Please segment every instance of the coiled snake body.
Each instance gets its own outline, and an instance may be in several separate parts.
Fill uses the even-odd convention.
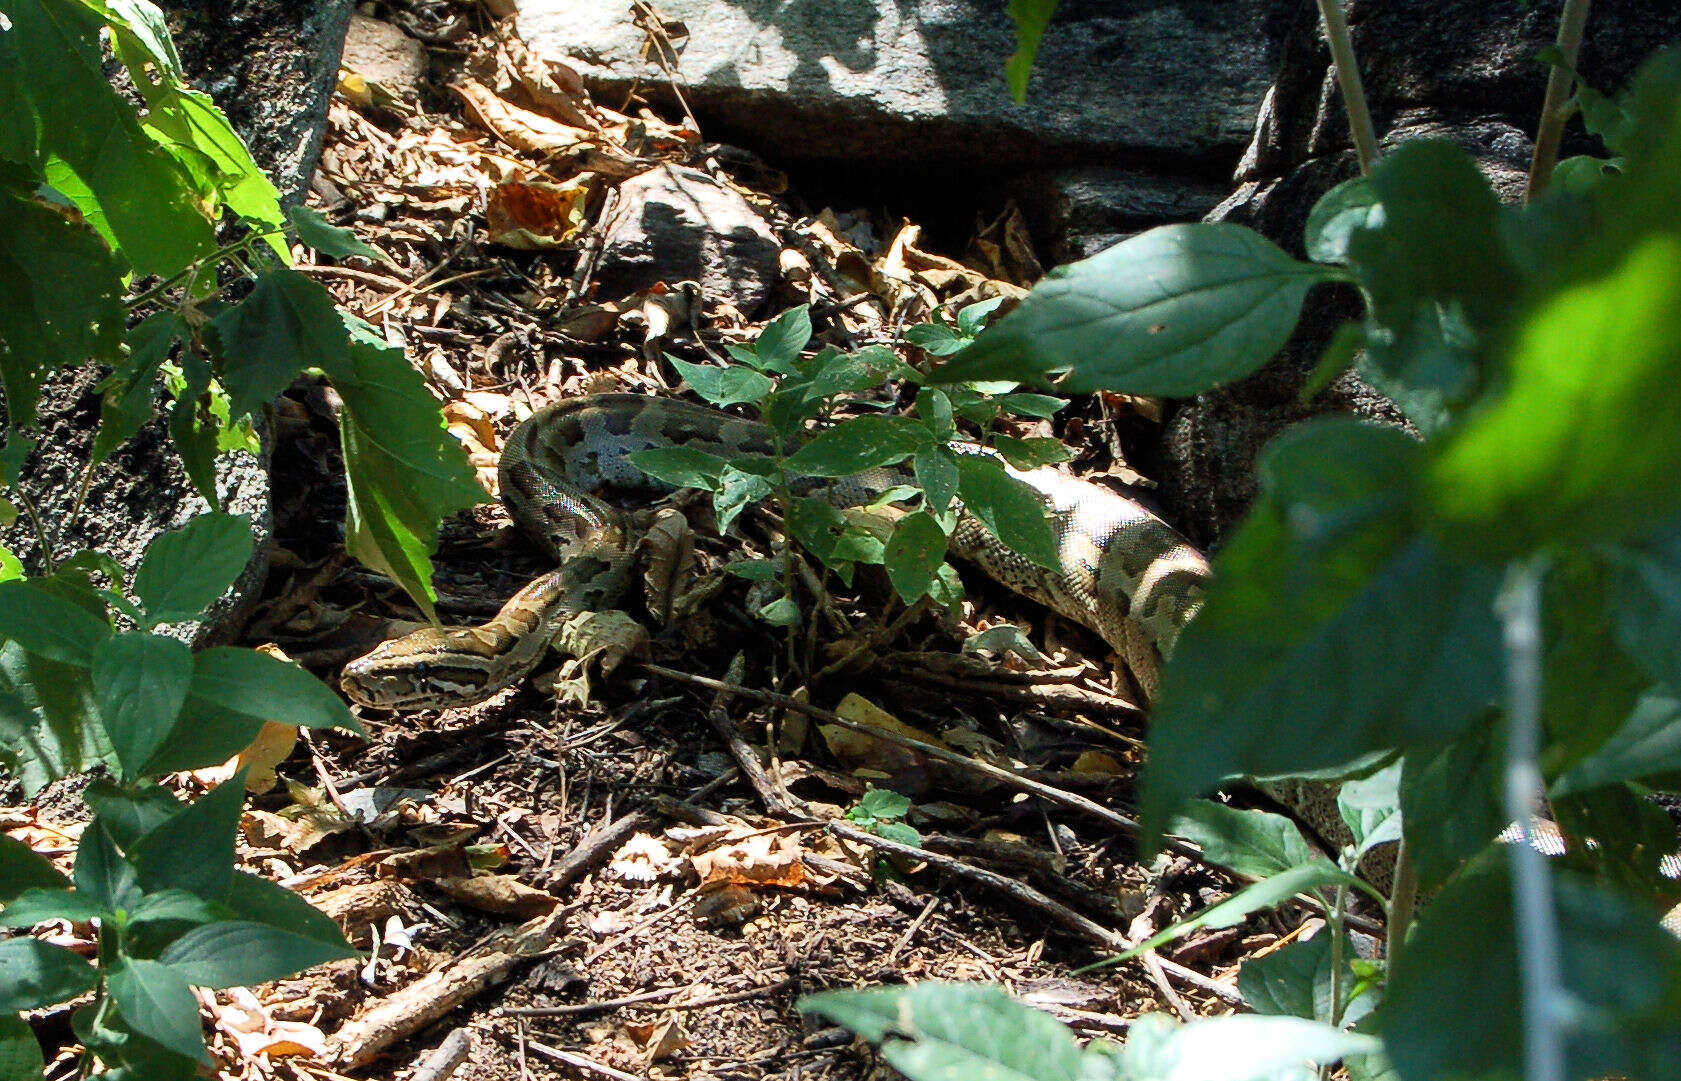
[[[627,589],[640,518],[593,494],[603,489],[657,492],[666,488],[629,463],[630,454],[650,448],[691,447],[728,459],[771,453],[771,437],[763,426],[707,408],[667,399],[608,393],[564,402],[535,413],[511,433],[500,460],[501,496],[515,522],[559,564],[521,590],[490,621],[478,626],[449,629],[427,628],[384,644],[346,666],[340,685],[351,699],[365,705],[403,710],[475,703],[521,679],[540,662],[565,619],[579,612],[609,606]],[[1200,604],[1210,572],[1206,560],[1181,536],[1136,502],[1048,467],[1008,472],[1037,491],[1054,523],[1062,569],[1052,573],[1006,548],[973,517],[963,514],[951,539],[951,550],[1001,583],[1096,631],[1124,660],[1147,698],[1156,690],[1160,660]],[[821,493],[840,505],[858,505],[907,478],[897,470],[879,470],[838,483],[822,482]]]

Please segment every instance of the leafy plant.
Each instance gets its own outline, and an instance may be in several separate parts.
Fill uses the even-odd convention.
[[[1408,141],[1323,197],[1308,219],[1304,263],[1240,226],[1184,225],[1151,231],[1051,275],[1018,307],[928,378],[933,384],[999,377],[1072,389],[1192,395],[1255,372],[1285,343],[1310,288],[1328,282],[1357,288],[1366,316],[1337,335],[1312,386],[1350,366],[1397,403],[1425,438],[1351,419],[1319,419],[1282,434],[1261,456],[1262,496],[1215,560],[1216,585],[1177,645],[1153,721],[1143,788],[1143,831],[1152,842],[1170,823],[1268,878],[1196,919],[1228,919],[1306,888],[1336,887],[1330,933],[1245,968],[1244,994],[1256,1009],[1346,1024],[1382,1000],[1364,1020],[1402,1081],[1450,1076],[1675,1077],[1681,1069],[1681,946],[1651,915],[1678,892],[1657,865],[1675,846],[1674,825],[1642,795],[1681,779],[1674,695],[1681,609],[1675,589],[1681,458],[1681,234],[1670,204],[1681,183],[1681,56],[1656,56],[1617,99],[1579,88],[1572,102],[1615,159],[1567,167],[1546,195],[1520,207],[1502,206],[1470,157],[1443,141]],[[1356,839],[1339,868],[1300,857],[1293,829],[1239,827],[1240,813],[1173,821],[1189,799],[1234,778],[1372,778],[1342,795],[1338,811]],[[1386,968],[1355,960],[1337,925],[1359,850],[1391,840],[1400,834]],[[1496,834],[1546,804],[1573,846],[1554,866],[1524,844],[1496,845]],[[1420,888],[1438,893],[1408,928]]]
[[[912,806],[912,801],[907,797],[889,790],[872,788],[865,792],[856,805],[849,809],[845,817],[860,828],[883,838],[905,844],[921,846],[921,833],[904,821]]]
[[[1002,411],[1043,418],[1063,404],[1047,395],[1015,393],[1011,383],[917,390],[913,416],[888,414],[862,394],[894,379],[916,386],[923,375],[885,347],[873,346],[848,353],[829,347],[804,356],[812,332],[808,309],[798,306],[768,324],[753,344],[728,347],[735,362],[722,367],[667,358],[695,393],[715,406],[750,406],[772,434],[773,454],[725,458],[689,447],[642,450],[630,458],[642,471],[667,483],[710,491],[720,528],[727,528],[748,505],[770,498],[782,516],[786,533],[805,551],[850,584],[856,565],[882,565],[899,597],[908,605],[927,597],[949,605],[961,596],[959,580],[945,559],[961,506],[1016,552],[1042,566],[1057,566],[1055,539],[1039,499],[1004,466],[1030,468],[1066,456],[1057,440],[992,436],[990,454],[958,445],[957,420],[987,428]],[[733,563],[731,573],[765,583],[783,582],[782,593],[759,605],[758,614],[773,625],[795,627],[801,616],[794,598],[792,556],[785,551],[773,559]],[[965,347],[998,302],[989,301],[963,308],[952,323],[937,322],[911,327],[906,339],[935,355]],[[832,421],[842,404],[872,411]]]
[[[0,838],[0,927],[26,928],[58,918],[97,925],[99,949],[94,962],[27,935],[0,942],[0,1038],[9,1053],[40,1065],[40,1049],[16,1013],[94,994],[73,1016],[74,1031],[111,1077],[193,1078],[205,1053],[192,986],[223,987],[256,984],[323,961],[354,955],[334,923],[282,887],[234,869],[234,845],[244,794],[243,771],[194,803],[183,804],[154,777],[219,764],[249,745],[265,723],[362,731],[336,694],[300,668],[253,650],[220,647],[198,652],[155,630],[159,624],[192,617],[221,594],[249,557],[251,538],[246,519],[213,512],[155,540],[144,555],[130,594],[93,585],[94,573],[121,574],[106,558],[68,560],[53,576],[0,582],[0,763],[32,787],[75,771],[101,767],[110,775],[82,793],[94,817],[83,830],[70,881],[19,841]],[[112,609],[133,627],[118,631]]]

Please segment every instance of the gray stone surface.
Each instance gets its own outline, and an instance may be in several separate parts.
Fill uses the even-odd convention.
[[[1547,71],[1532,59],[1556,34],[1557,5],[1488,4],[1480,0],[1351,0],[1346,7],[1376,126],[1384,146],[1423,135],[1450,139],[1475,158],[1501,196],[1511,202],[1521,195]],[[1261,448],[1282,429],[1313,414],[1344,412],[1401,422],[1393,406],[1349,374],[1306,407],[1297,400],[1299,390],[1337,325],[1359,314],[1356,299],[1347,288],[1330,288],[1310,295],[1299,331],[1278,359],[1250,379],[1187,403],[1172,418],[1163,457],[1162,500],[1197,543],[1216,545],[1238,520],[1257,490],[1254,463]],[[1319,195],[1356,172],[1344,115],[1311,5],[1303,5],[1302,16],[1281,44],[1278,77],[1257,119],[1255,135],[1238,168],[1239,187],[1209,218],[1251,225],[1300,258],[1306,216]],[[1594,85],[1611,91],[1623,85],[1652,50],[1681,39],[1681,4],[1602,0],[1593,7],[1578,68]],[[1563,153],[1584,153],[1592,144],[1574,128]]]
[[[789,159],[984,163],[991,169],[1074,161],[1193,160],[1230,163],[1247,142],[1261,96],[1275,73],[1278,44],[1288,21],[1273,14],[1297,7],[1283,0],[1155,0],[1146,3],[1064,0],[1041,47],[1026,106],[1010,101],[1002,66],[1014,48],[1014,27],[997,0],[662,0],[657,9],[688,32],[678,39],[684,94],[710,133]],[[646,35],[632,20],[629,4],[599,0],[519,0],[518,33],[542,53],[568,56],[609,103],[634,90],[671,100],[659,65],[643,59]]]
[[[665,164],[623,182],[618,189],[618,204],[605,228],[596,277],[601,297],[616,298],[663,282],[697,281],[707,301],[727,301],[749,316],[763,304],[777,281],[781,245],[766,223],[738,192],[722,186],[704,172]]]
[[[1232,186],[1225,182],[1105,166],[1086,166],[1062,170],[1027,173],[1011,184],[1010,191],[1027,212],[1035,237],[1054,264],[1085,258],[1148,228],[1167,223],[1200,220],[1227,196]]]
[[[417,100],[428,70],[428,57],[424,45],[389,23],[354,13],[344,40],[342,66],[382,86],[395,97],[407,101]]]

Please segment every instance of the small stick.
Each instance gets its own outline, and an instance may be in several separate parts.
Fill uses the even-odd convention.
[[[892,962],[904,948],[932,913],[939,901],[939,897],[934,895],[913,922],[895,943],[886,958],[888,962]]]
[[[493,1011],[493,1017],[546,1018],[580,1015],[616,1009],[623,1007],[662,1000],[680,993],[687,987],[671,987],[639,994],[610,999],[549,1007],[537,1007],[519,1008],[500,1007]]]
[[[790,797],[778,782],[767,773],[754,750],[742,736],[728,714],[728,706],[734,692],[719,688],[707,713],[709,722],[725,744],[744,776],[758,795],[767,812],[774,817],[790,817],[796,814]],[[745,653],[737,653],[727,672],[729,684],[738,684],[745,673]]]
[[[581,1055],[551,1047],[535,1040],[527,1040],[527,1046],[539,1055],[586,1072],[597,1074],[615,1081],[644,1081],[643,1077],[617,1070]]]
[[[428,1054],[411,1075],[410,1081],[447,1081],[466,1060],[472,1048],[472,1031],[467,1028],[461,1028],[452,1032],[438,1047]]]

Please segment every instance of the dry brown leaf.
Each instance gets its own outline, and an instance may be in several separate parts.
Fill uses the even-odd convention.
[[[623,1032],[633,1042],[645,1068],[688,1046],[690,1041],[676,1016],[670,1016],[661,1021],[645,1024],[626,1023]]]
[[[602,125],[592,113],[594,108],[589,99],[579,74],[564,62],[543,56],[529,49],[527,45],[516,37],[508,36],[501,39],[509,72],[539,109],[563,123],[589,131],[600,132]]]
[[[381,878],[411,881],[434,881],[438,879],[468,877],[472,871],[464,845],[456,843],[397,853],[380,860],[376,865],[376,872]]]
[[[512,875],[491,875],[475,877],[434,879],[433,885],[446,895],[459,902],[490,913],[526,919],[548,913],[559,904],[559,900],[545,891],[531,887]]]
[[[247,810],[240,826],[246,839],[253,847],[282,850],[296,854],[304,854],[331,836],[351,830],[355,825],[330,809],[325,811],[295,807],[282,814],[256,809]]]
[[[545,250],[560,247],[577,234],[587,219],[588,205],[596,187],[594,174],[584,174],[560,184],[521,180],[506,181],[491,189],[487,196],[486,215],[487,241],[518,250]]]
[[[665,508],[659,512],[639,543],[644,564],[643,580],[649,608],[663,625],[670,622],[673,604],[679,587],[688,583],[695,563],[694,534],[682,512],[674,508]]]
[[[1072,772],[1105,776],[1120,776],[1127,772],[1128,767],[1111,755],[1097,751],[1086,751],[1079,755],[1070,768]]]
[[[732,883],[756,886],[795,887],[805,880],[803,846],[797,834],[760,832],[731,843],[693,854],[689,858],[704,886],[713,883]]]
[[[513,148],[544,156],[546,167],[568,173],[591,171],[622,180],[650,168],[655,162],[633,157],[610,145],[598,133],[563,123],[511,104],[480,83],[464,79],[451,87],[464,101],[471,116],[482,126]]]
[[[555,639],[558,648],[583,662],[596,661],[602,674],[609,675],[624,659],[645,649],[649,641],[648,631],[626,612],[615,610],[582,612],[565,621]]]
[[[231,1002],[212,1002],[209,1007],[216,1027],[232,1039],[242,1059],[292,1057],[324,1058],[326,1053],[326,1035],[313,1025],[294,1021],[276,1020],[247,988],[231,988],[226,993]]]
[[[872,738],[868,735],[834,725],[819,725],[818,729],[830,751],[850,766],[860,776],[863,770],[880,781],[880,785],[913,797],[927,790],[929,785],[929,761],[922,753],[898,744]],[[904,723],[855,693],[851,693],[835,708],[838,715],[855,723],[890,732],[939,746],[941,742],[936,736]]]
[[[246,790],[251,793],[265,793],[274,788],[278,782],[276,768],[289,757],[298,740],[298,730],[295,726],[266,722],[249,746],[236,757],[234,767],[236,773],[241,769],[247,769]]]

